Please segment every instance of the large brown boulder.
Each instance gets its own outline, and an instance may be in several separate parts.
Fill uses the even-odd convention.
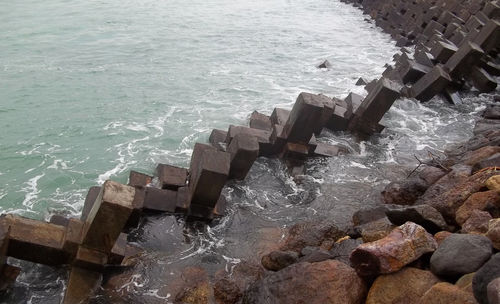
[[[446,282],[442,282],[436,284],[425,293],[422,297],[419,303],[420,304],[477,304],[472,293],[463,290],[456,286]]]
[[[366,293],[366,287],[364,282],[351,267],[341,262],[333,260],[328,260],[323,262],[313,263],[302,262],[290,266],[280,271],[272,273],[253,284],[245,294],[242,303],[247,304],[260,304],[264,303],[283,304],[297,303],[320,304],[359,304],[363,303]]]
[[[432,200],[438,197],[456,184],[461,182],[465,180],[470,176],[472,168],[469,166],[459,164],[452,167],[452,170],[447,174],[442,177],[427,189],[425,192],[417,201],[418,204],[422,204]]]
[[[385,237],[392,232],[392,231],[396,226],[389,221],[387,217],[385,217],[375,221],[367,223],[355,228],[360,232],[363,242],[372,242],[381,239]]]
[[[386,204],[409,205],[413,205],[418,198],[425,192],[429,185],[422,179],[418,177],[414,177],[400,182],[392,182],[386,186],[382,192],[383,199]]]
[[[470,151],[464,154],[463,157],[458,161],[461,163],[472,166],[483,160],[488,158],[493,155],[500,152],[500,146],[486,146],[480,148],[473,151]]]
[[[432,252],[437,249],[437,244],[432,235],[428,233],[423,227],[411,222],[407,222],[393,230],[389,235],[382,239],[373,242],[361,244],[352,253],[350,259],[351,263],[359,275],[366,276],[391,273],[397,271],[406,265],[416,260],[424,254]]]
[[[379,276],[373,284],[368,293],[366,304],[395,303],[402,303],[409,304],[418,303],[425,292],[437,283],[441,281],[429,271],[422,270],[417,268],[407,267],[397,272]]]
[[[462,226],[462,233],[466,233],[473,234],[471,233],[480,234],[485,234],[488,230],[488,223],[492,218],[490,214],[486,211],[474,210],[470,216],[467,220]]]
[[[488,230],[486,233],[486,237],[488,237],[491,241],[495,249],[500,250],[500,218],[496,218],[489,221],[488,226]]]
[[[280,270],[288,266],[297,262],[299,257],[298,253],[294,251],[273,251],[268,254],[263,256],[261,262],[263,267],[267,269],[267,270],[276,271]]]
[[[301,252],[302,249],[308,246],[318,247],[325,241],[334,241],[346,235],[335,225],[327,221],[314,222],[310,222],[304,222],[296,224],[289,229],[288,234],[283,244],[280,249],[284,251],[292,251]]]
[[[169,284],[174,293],[174,303],[185,304],[208,304],[213,295],[213,291],[207,274],[205,270],[199,267],[187,267],[182,271],[181,275]]]
[[[491,177],[486,181],[485,185],[488,187],[488,189],[493,190],[499,192],[500,192],[500,175],[496,175]]]
[[[234,304],[239,302],[248,286],[264,276],[264,269],[258,265],[256,265],[243,261],[238,264],[233,268],[231,274],[223,270],[216,273],[214,287],[214,296],[217,304]]]
[[[500,216],[500,193],[490,190],[491,191],[478,192],[471,194],[463,204],[457,210],[455,219],[458,224],[461,225],[468,219],[474,210],[479,210],[483,211],[487,210],[491,212],[493,216]]]

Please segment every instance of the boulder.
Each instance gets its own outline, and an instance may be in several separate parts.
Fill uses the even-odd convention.
[[[378,207],[367,208],[361,209],[355,212],[352,217],[353,224],[356,226],[362,225],[383,218],[387,216],[385,214],[389,207],[385,206],[376,206]]]
[[[491,219],[492,219],[491,215],[487,212],[478,210],[474,210],[471,215],[468,219],[462,226],[462,232],[469,233],[483,234],[487,232],[488,230],[488,224]]]
[[[169,286],[173,292],[173,301],[177,304],[208,304],[212,296],[212,288],[209,280],[208,275],[204,269],[197,267],[188,267],[183,270],[181,275],[177,278],[170,282]]]
[[[455,284],[458,287],[462,290],[467,291],[465,292],[473,293],[472,285],[472,281],[475,274],[476,273],[470,273],[462,276]]]
[[[418,175],[420,179],[424,180],[428,185],[429,186],[435,183],[436,182],[442,177],[447,174],[447,172],[440,168],[431,166],[427,166],[421,171],[420,171]]]
[[[498,278],[493,280],[488,284],[487,289],[487,293],[488,303],[491,304],[500,304],[500,277]]]
[[[297,262],[299,257],[298,253],[293,251],[273,251],[268,254],[263,256],[261,260],[262,266],[268,270],[274,271],[278,271],[288,266]]]
[[[500,193],[500,175],[494,175],[487,180],[485,184],[488,188],[488,189],[493,190],[499,193]]]
[[[307,262],[312,263],[324,261],[332,258],[332,256],[329,252],[329,251],[320,247],[305,247],[301,252],[302,257],[298,260],[301,262]]]
[[[362,244],[355,249],[350,256],[350,260],[359,275],[365,276],[392,273],[397,271],[406,265],[416,260],[424,254],[432,252],[437,248],[437,244],[433,237],[422,227],[414,223],[408,222],[396,228],[385,238],[372,242]]]
[[[252,283],[263,277],[265,271],[259,266],[243,261],[242,261],[233,268],[231,273],[224,271],[220,271],[216,273],[214,287],[214,296],[218,304],[233,304],[238,303],[247,287]]]
[[[494,280],[500,277],[500,253],[496,253],[498,254],[493,255],[490,260],[485,263],[475,274],[473,280],[473,287],[474,295],[477,301],[481,304],[488,304],[488,300],[487,289],[489,283]]]
[[[326,221],[310,222],[304,222],[296,224],[289,229],[288,234],[283,244],[280,249],[285,251],[289,250],[299,252],[306,246],[319,246],[326,240],[332,240],[334,241],[344,236],[346,234],[335,225]]]
[[[330,250],[329,252],[333,259],[337,260],[349,265],[351,263],[350,262],[349,258],[353,250],[355,250],[358,246],[362,244],[362,240],[349,238],[339,242],[336,242]]]
[[[445,239],[451,235],[452,235],[452,233],[448,231],[440,231],[434,235],[434,239],[435,239],[438,245],[440,245]]]
[[[471,293],[465,291],[456,286],[446,282],[442,282],[434,285],[424,294],[420,300],[419,304],[455,304],[459,303],[464,304],[476,304],[474,297]]]
[[[488,224],[488,231],[486,232],[486,236],[491,240],[494,248],[498,250],[500,250],[500,218],[496,218],[491,220],[490,220]]]
[[[407,179],[402,182],[393,182],[387,185],[382,192],[383,199],[386,204],[409,205],[413,205],[420,196],[424,194],[427,189],[429,185],[422,179],[418,177]]]
[[[464,164],[466,165],[473,166],[482,161],[500,152],[500,146],[485,146],[475,150],[465,153],[459,161]]]
[[[457,223],[461,225],[470,217],[474,210],[484,211],[486,210],[491,211],[493,216],[497,217],[500,216],[500,193],[492,190],[488,191],[474,193],[468,197],[466,201],[458,208],[455,219]]]
[[[391,303],[402,303],[409,304],[418,303],[425,292],[431,288],[432,286],[440,281],[436,276],[429,271],[419,269],[411,267],[406,267],[397,272],[377,277],[370,289],[365,303],[368,304]]]
[[[362,304],[366,293],[366,286],[362,279],[358,277],[352,268],[341,262],[333,260],[322,261],[324,262],[312,263],[298,263],[290,266],[280,271],[273,273],[254,283],[244,295],[242,303],[247,304],[273,303],[278,304],[300,303],[319,304]]]
[[[392,232],[392,231],[396,226],[391,223],[386,217],[374,221],[357,227],[356,227],[360,232],[363,242],[372,242],[381,239],[385,237]]]
[[[454,277],[459,276],[476,271],[478,269],[489,259],[492,253],[492,247],[491,242],[486,236],[470,234],[452,234],[444,240],[433,254],[430,260],[431,270],[436,275],[448,277]]]
[[[430,206],[426,205],[419,205],[398,209],[391,209],[386,212],[387,217],[393,224],[397,225],[401,225],[408,221],[413,222],[425,228],[429,232],[433,234],[439,231],[447,229],[447,225],[441,214],[434,208]]]

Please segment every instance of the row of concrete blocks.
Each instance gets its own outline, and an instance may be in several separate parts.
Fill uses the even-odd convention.
[[[471,5],[467,21],[463,20],[451,11],[441,9],[441,7],[448,7],[452,8],[458,5],[463,8],[464,1],[459,2],[448,1],[441,5],[442,1],[438,1],[440,10],[433,10],[441,15],[436,15],[428,22],[422,33],[418,38],[413,57],[408,56],[404,48],[402,55],[398,54],[394,56],[395,66],[388,66],[383,75],[392,80],[407,85],[402,91],[402,95],[415,98],[421,101],[427,101],[437,94],[442,93],[451,103],[461,103],[460,96],[456,93],[468,82],[481,92],[490,92],[496,89],[497,83],[494,76],[500,76],[500,68],[498,54],[500,43],[500,8],[498,0],[485,3],[478,1]],[[408,6],[406,2],[392,1],[390,7],[395,11]],[[383,3],[382,7],[387,8],[386,1],[372,1],[371,4]],[[394,23],[390,18],[387,22],[398,27],[397,17]]]

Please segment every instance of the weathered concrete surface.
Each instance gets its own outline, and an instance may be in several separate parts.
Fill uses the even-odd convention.
[[[64,297],[62,304],[74,304],[87,303],[90,298],[94,293],[100,285],[102,280],[102,274],[98,272],[84,269],[83,268],[73,267],[71,270]]]
[[[177,190],[178,188],[186,185],[187,177],[188,173],[187,169],[165,164],[159,164],[156,168],[156,174],[161,187],[163,189]]]
[[[230,160],[231,158],[230,167],[229,178],[233,178],[241,180],[245,179],[245,178],[259,154],[259,144],[256,137],[243,134],[237,134],[233,139],[229,145],[227,150],[230,154]]]

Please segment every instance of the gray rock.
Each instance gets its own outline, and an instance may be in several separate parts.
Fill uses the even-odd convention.
[[[486,237],[481,235],[463,234],[452,234],[443,241],[430,259],[431,271],[436,275],[452,277],[474,272],[480,268],[490,257],[492,254],[492,242]]]
[[[447,225],[444,219],[440,213],[434,208],[428,205],[418,205],[415,206],[397,209],[391,209],[386,211],[386,215],[391,222],[396,225],[401,225],[408,221],[410,221],[420,225],[425,228],[429,232],[434,234],[440,231],[447,229]]]
[[[374,221],[385,217],[386,215],[385,214],[388,209],[388,207],[384,206],[376,206],[378,207],[368,208],[363,209],[356,211],[353,215],[352,220],[354,225],[357,226],[369,223]]]
[[[393,182],[387,185],[382,192],[383,199],[386,204],[409,205],[413,205],[418,198],[423,195],[429,186],[429,184],[425,181],[419,177],[413,177],[400,182]]]
[[[500,253],[496,253],[498,254],[493,255],[490,260],[485,263],[476,273],[473,278],[472,284],[474,295],[477,301],[481,304],[488,304],[488,292],[487,294],[488,285],[494,280],[500,277]]]
[[[487,293],[489,304],[500,304],[500,277],[496,279],[495,279],[488,284],[487,289]]]
[[[278,271],[288,266],[297,262],[299,257],[298,253],[293,251],[272,251],[272,252],[262,257],[261,262],[264,268],[268,270],[274,271]]]
[[[330,251],[330,253],[333,259],[340,261],[348,265],[350,265],[350,261],[349,259],[351,252],[361,244],[363,243],[362,240],[358,239],[348,239],[341,242],[337,243],[336,242]]]
[[[323,249],[319,247],[305,247],[301,252],[302,256],[299,260],[299,262],[307,262],[311,263],[324,261],[332,258],[332,256],[328,251]]]

